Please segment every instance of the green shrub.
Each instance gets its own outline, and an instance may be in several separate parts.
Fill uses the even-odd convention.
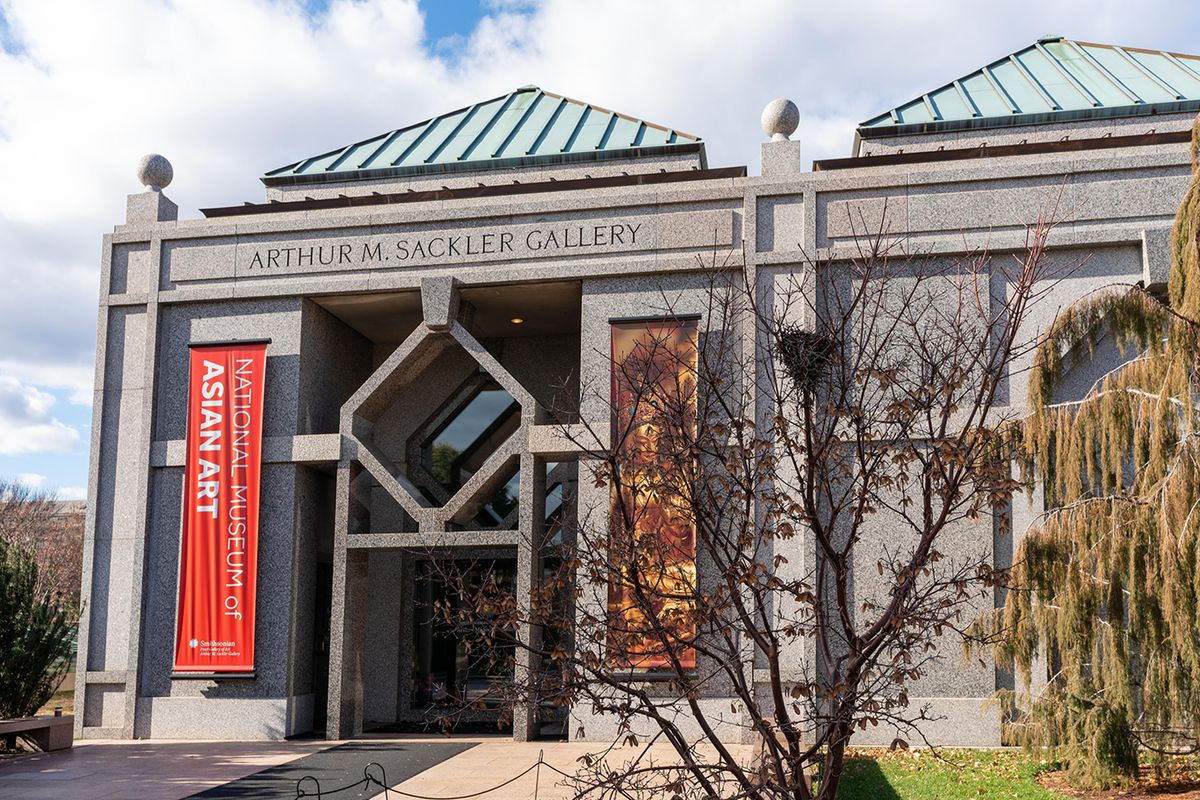
[[[58,594],[37,592],[38,568],[31,554],[16,545],[0,540],[0,719],[30,716],[49,700],[67,672],[78,612]]]

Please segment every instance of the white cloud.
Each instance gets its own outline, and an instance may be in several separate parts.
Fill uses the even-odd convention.
[[[0,358],[0,375],[16,376],[32,385],[43,388],[66,390],[69,402],[76,405],[91,406],[93,400],[94,368],[92,364],[80,364],[45,362],[24,362]]]
[[[262,199],[258,176],[269,169],[530,83],[704,136],[711,165],[745,164],[757,171],[760,109],[774,96],[792,97],[802,109],[800,135],[806,160],[849,155],[855,123],[944,83],[1051,32],[1099,41],[1194,52],[1200,36],[1200,6],[1156,0],[1134,4],[1116,0],[976,4],[882,0],[822,4],[777,0],[614,0],[601,4],[562,0],[491,0],[479,28],[448,49],[425,41],[421,12],[414,0],[332,1],[327,12],[311,18],[300,0],[0,0],[0,176],[0,374],[16,379],[2,385],[5,398],[24,398],[25,417],[0,419],[0,453],[78,447],[78,434],[42,409],[32,417],[49,390],[64,390],[81,405],[90,400],[101,234],[122,221],[126,194],[140,189],[133,174],[139,156],[154,150],[173,160],[176,178],[168,193],[190,217],[198,207]]]
[[[82,442],[80,432],[55,418],[50,411],[55,402],[54,396],[35,387],[26,385],[13,376],[0,376],[0,455],[21,455],[37,453],[64,453],[78,451]]]
[[[16,482],[32,489],[38,489],[44,486],[47,480],[47,476],[42,474],[34,473],[21,473],[16,476]]]
[[[49,493],[58,500],[81,500],[86,499],[87,492],[85,487],[70,486],[55,488],[50,485],[47,475],[36,473],[18,473],[15,478],[15,482],[34,490],[43,491],[49,489]]]

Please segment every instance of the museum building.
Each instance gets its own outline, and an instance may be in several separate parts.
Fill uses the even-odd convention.
[[[669,319],[735,326],[753,353],[756,326],[706,318],[712,269],[724,270],[762,298],[820,262],[851,259],[863,226],[892,230],[925,259],[1021,251],[1036,216],[1060,190],[1071,215],[1051,239],[1051,258],[1084,265],[1060,285],[1038,324],[1092,288],[1116,281],[1166,284],[1170,224],[1190,178],[1189,130],[1200,105],[1200,57],[1046,37],[862,124],[846,137],[851,156],[802,166],[796,107],[776,100],[764,111],[760,174],[709,163],[700,137],[530,86],[266,172],[264,201],[204,209],[201,219],[181,220],[164,190],[173,178],[165,158],[145,159],[138,175],[148,190],[129,196],[126,220],[104,237],[75,722],[80,738],[281,738],[317,730],[337,739],[379,727],[421,725],[449,697],[462,698],[505,676],[480,667],[432,617],[433,605],[457,602],[429,569],[430,553],[483,561],[526,596],[571,520],[607,511],[608,493],[588,480],[563,426],[607,423],[608,406],[588,401],[586,387],[609,386],[620,338]],[[998,745],[1000,718],[986,701],[1012,677],[951,650],[911,692],[934,712],[929,738],[952,745]],[[515,714],[512,735],[523,740],[584,728],[591,739],[611,733],[586,707]],[[987,521],[968,537],[1006,565],[1015,543]],[[1015,409],[1025,396],[1023,373],[1013,372],[1007,396]],[[855,742],[891,741],[892,732],[871,729]],[[1013,508],[1018,533],[1038,509]],[[1093,368],[1081,362],[1076,386],[1090,386]],[[787,560],[804,564],[799,542]],[[702,699],[728,710],[729,697]]]

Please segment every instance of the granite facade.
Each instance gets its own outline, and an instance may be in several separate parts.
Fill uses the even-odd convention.
[[[134,196],[127,221],[105,238],[84,585],[88,606],[80,636],[78,737],[278,738],[305,732],[325,718],[329,736],[359,734],[365,721],[397,721],[410,714],[413,558],[424,547],[516,558],[518,588],[527,588],[539,573],[546,465],[579,458],[553,423],[608,425],[610,319],[708,312],[713,280],[748,285],[767,303],[811,284],[808,258],[844,261],[865,229],[902,231],[921,258],[953,260],[985,249],[1002,258],[1023,246],[1026,225],[1058,197],[1064,221],[1051,241],[1051,258],[1067,272],[1030,325],[1044,329],[1061,307],[1106,282],[1164,281],[1170,223],[1190,174],[1186,145],[802,173],[796,141],[765,144],[762,176],[176,221],[166,198]],[[269,337],[255,678],[184,681],[171,675],[179,547],[188,343]],[[481,369],[521,403],[520,425],[512,438],[450,501],[435,504],[406,477],[416,438]],[[985,745],[999,742],[998,716],[983,704],[1006,679],[988,664],[962,664],[957,643],[945,642],[938,665],[913,690],[945,719],[930,728],[931,738],[948,744]],[[575,230],[608,226],[605,243],[419,260],[402,265],[374,258],[374,246],[450,231],[521,235],[555,226]],[[479,320],[504,308],[461,301],[469,289],[494,286],[496,300],[546,291],[548,285],[573,294],[578,300],[543,332],[482,334]],[[520,473],[520,514],[512,529],[474,530],[461,522],[501,472],[515,464]],[[989,521],[950,532],[942,550],[1010,560],[1014,537],[997,537]],[[611,722],[583,707],[571,709],[570,729],[601,740],[612,732]],[[604,514],[608,493],[593,486],[579,463],[578,512]],[[878,591],[869,543],[860,555],[863,596]],[[740,320],[705,320],[729,326],[752,352],[758,345],[753,327]],[[733,737],[737,715],[718,686],[703,702],[727,715]],[[643,225],[653,236],[612,244],[615,225]],[[335,264],[297,254],[309,246],[357,255]],[[1021,408],[1025,378],[1015,373],[1005,391],[1012,410]],[[797,539],[786,569],[803,570],[813,557]],[[254,257],[274,250],[285,268],[258,268]],[[530,178],[577,177],[575,167],[540,170]],[[319,193],[396,189],[365,185],[320,187]],[[528,713],[515,721],[518,738],[537,735]],[[803,646],[788,655],[796,672],[807,663]],[[888,742],[893,734],[877,729],[867,739]],[[876,522],[880,541],[892,534],[883,519]],[[1080,367],[1079,386],[1095,378]]]

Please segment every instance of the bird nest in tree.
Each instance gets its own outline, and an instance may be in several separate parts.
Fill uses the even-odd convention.
[[[832,338],[810,331],[804,330],[798,325],[786,325],[781,327],[777,335],[777,354],[789,376],[798,388],[810,391],[815,390],[836,354],[836,343]]]

